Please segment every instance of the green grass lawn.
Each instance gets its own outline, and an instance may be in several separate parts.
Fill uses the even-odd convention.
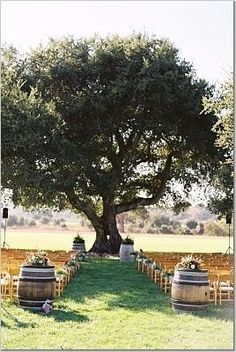
[[[9,302],[3,304],[9,313],[2,309],[2,348],[7,349],[123,349],[193,349],[197,350],[208,349],[216,349],[220,350],[233,349],[233,306],[225,305],[220,306],[209,305],[207,312],[195,314],[177,314],[172,311],[170,297],[166,295],[144,274],[136,270],[133,263],[122,263],[117,260],[97,260],[83,263],[80,271],[67,287],[61,297],[56,300],[52,314],[48,316],[24,310]]]
[[[222,237],[195,236],[189,235],[161,235],[139,234],[131,234],[135,241],[134,247],[136,251],[141,248],[145,251],[163,251],[168,252],[172,251],[201,252],[220,252],[225,253],[228,247],[228,237]],[[71,250],[73,238],[78,231],[70,229],[66,230],[50,229],[32,229],[27,228],[23,229],[7,229],[7,236],[6,241],[11,248],[46,249],[58,249]],[[86,240],[86,250],[90,249],[95,239],[95,233],[92,231],[79,231]],[[231,247],[233,247],[233,239],[231,242]],[[127,235],[126,233],[123,237]]]

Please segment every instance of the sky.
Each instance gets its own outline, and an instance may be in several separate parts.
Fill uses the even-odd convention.
[[[167,38],[179,49],[180,56],[193,64],[198,76],[207,80],[211,83],[222,83],[233,69],[233,1],[227,1],[146,1],[65,1],[1,1],[1,43],[12,44],[22,51],[26,51],[37,46],[41,41],[42,45],[47,42],[49,37],[60,38],[66,35],[71,35],[75,37],[90,36],[96,33],[103,37],[112,34],[127,35],[133,32],[140,32]]]

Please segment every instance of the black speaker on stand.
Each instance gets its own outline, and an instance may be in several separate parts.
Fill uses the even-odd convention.
[[[6,228],[8,216],[8,208],[3,208],[3,212],[2,217],[4,220],[4,233],[3,244],[3,248],[7,247],[6,246],[10,247],[9,246],[6,241]]]
[[[230,232],[231,228],[232,216],[231,214],[227,214],[226,217],[226,225],[227,223],[229,227],[228,228],[228,247],[225,253],[226,254],[228,253],[230,256],[230,252],[231,250],[233,254],[233,249],[230,245]]]

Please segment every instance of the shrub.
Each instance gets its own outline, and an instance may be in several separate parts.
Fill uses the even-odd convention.
[[[127,226],[127,230],[130,232],[136,232],[136,226],[134,224],[131,223]]]
[[[166,216],[161,216],[157,218],[152,222],[151,226],[154,227],[161,227],[163,225],[170,225],[170,218]]]
[[[201,235],[204,234],[204,224],[203,223],[199,223],[199,230],[198,228],[197,234]]]
[[[61,220],[60,219],[56,219],[55,221],[54,219],[54,225],[58,225],[59,226],[61,222]]]
[[[13,215],[10,215],[7,221],[7,225],[11,227],[12,226],[18,225],[17,216]]]
[[[228,234],[223,228],[216,223],[212,221],[210,221],[206,223],[205,228],[205,235],[210,236],[227,236]]]
[[[148,228],[147,226],[146,232],[149,234],[159,234],[160,232],[158,228],[156,227],[149,226]]]
[[[45,217],[43,217],[41,221],[42,224],[49,224],[50,220],[49,218]]]
[[[33,217],[35,220],[40,220],[41,219],[41,215],[37,214],[34,214]]]
[[[18,222],[19,227],[20,226],[24,226],[25,225],[25,221],[24,217],[21,217]]]
[[[29,226],[36,226],[36,221],[35,220],[31,220],[29,223]]]
[[[175,234],[175,232],[172,227],[173,226],[170,226],[162,225],[160,231],[160,233],[167,234]]]
[[[198,222],[194,220],[191,220],[186,223],[186,224],[189,229],[191,229],[191,230],[196,228],[198,224]]]
[[[191,231],[187,226],[184,225],[181,226],[181,230],[180,234],[188,235],[193,233]]]

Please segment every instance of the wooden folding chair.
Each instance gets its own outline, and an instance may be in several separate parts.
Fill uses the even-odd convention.
[[[1,299],[10,298],[11,284],[11,280],[10,275],[8,271],[3,271],[2,269],[1,274]]]
[[[67,275],[65,274],[56,274],[56,282],[55,291],[56,295],[60,296],[62,292],[63,292],[67,282]]]
[[[172,293],[171,292],[171,289],[172,285],[173,275],[167,275],[169,276],[165,276],[164,279],[164,292],[168,294]]]
[[[19,278],[20,266],[14,264],[9,266],[10,282],[10,298],[16,298],[17,296],[17,289]]]
[[[213,273],[208,273],[209,289],[209,297],[208,301],[210,302],[214,302],[215,306],[217,303],[217,298],[218,288],[218,284],[219,276],[217,274]]]
[[[234,295],[234,289],[233,282],[233,278],[231,274],[221,274],[220,276],[219,274],[218,290],[217,295],[220,306],[221,305],[223,301],[233,301]]]
[[[160,285],[161,273],[161,269],[155,269],[154,272],[154,282]]]

